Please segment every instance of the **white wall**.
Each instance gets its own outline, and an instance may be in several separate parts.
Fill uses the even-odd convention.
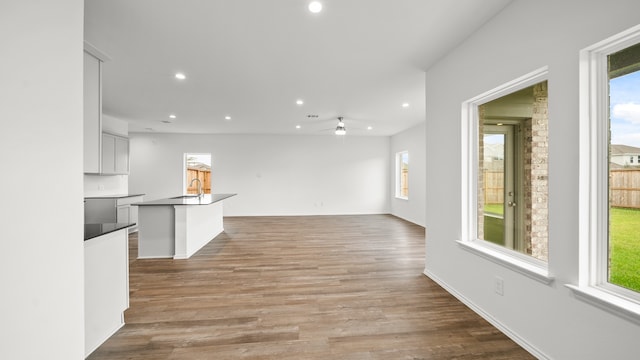
[[[577,284],[578,273],[578,181],[579,69],[578,54],[581,49],[639,23],[640,2],[636,0],[589,1],[577,0],[542,0],[534,1],[516,0],[460,46],[428,70],[426,76],[426,164],[429,169],[445,169],[449,176],[428,176],[426,183],[426,251],[425,272],[484,315],[501,326],[539,356],[555,359],[629,359],[638,357],[637,339],[640,333],[640,326],[578,300],[563,285],[567,283]],[[543,66],[549,66],[549,269],[556,279],[551,285],[545,285],[464,250],[455,242],[460,236],[461,227],[460,166],[454,159],[461,159],[461,102]],[[495,275],[504,279],[504,296],[494,295],[493,284]]]
[[[129,192],[134,193],[146,193],[145,200],[182,195],[184,153],[212,153],[212,188],[214,193],[237,193],[237,196],[225,201],[224,210],[226,216],[345,214],[364,214],[389,213],[389,137],[286,136],[270,135],[196,135],[131,133],[130,137],[131,159],[131,171],[129,177]]]
[[[38,1],[6,0],[0,4],[0,43],[2,47],[0,60],[0,102],[3,129],[0,133],[0,162],[2,169],[0,188],[3,207],[0,228],[3,258],[0,262],[0,359],[82,359],[84,354],[83,213],[83,133],[82,128],[83,0]]]
[[[422,123],[413,127],[391,137],[390,142],[390,184],[391,214],[422,226],[425,225],[425,190],[426,175],[425,124]],[[408,151],[409,155],[409,193],[408,200],[395,198],[395,160],[396,153],[401,151]],[[436,171],[435,174],[442,175],[446,175],[446,173]]]

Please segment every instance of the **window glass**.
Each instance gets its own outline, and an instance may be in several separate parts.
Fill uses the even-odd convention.
[[[409,155],[407,151],[403,151],[396,154],[396,197],[406,199],[408,199],[408,195],[409,179],[408,175],[409,169]]]
[[[196,195],[200,193],[205,194],[211,194],[211,154],[186,153],[185,156],[184,177],[185,181],[184,186],[184,194],[192,194]]]
[[[609,147],[609,198],[608,215],[609,219],[608,236],[608,260],[607,279],[609,283],[635,291],[640,293],[640,96],[640,43],[609,55],[607,59],[609,83],[609,126],[610,130]],[[619,161],[622,154],[627,155],[629,160],[628,165]]]
[[[479,238],[531,256],[539,260],[547,261],[548,255],[548,206],[547,194],[548,190],[547,143],[548,122],[547,109],[547,82],[544,81],[477,106],[478,118],[478,212],[477,233]]]

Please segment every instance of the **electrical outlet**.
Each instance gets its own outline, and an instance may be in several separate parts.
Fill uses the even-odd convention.
[[[103,184],[99,184],[98,188],[100,189],[98,190],[104,190],[105,186]]]
[[[504,281],[503,279],[499,277],[495,277],[494,288],[495,293],[501,296],[505,295],[504,294]]]

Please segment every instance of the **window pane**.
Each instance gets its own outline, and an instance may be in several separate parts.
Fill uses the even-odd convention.
[[[547,82],[545,81],[478,106],[479,145],[478,170],[478,238],[486,240],[544,261],[548,259],[548,213],[547,198],[548,194],[547,139],[548,120],[547,111]]]
[[[396,154],[396,179],[396,197],[408,198],[408,182],[409,160],[409,156],[407,151],[403,151]]]
[[[206,194],[211,194],[211,154],[198,154],[190,153],[185,155],[185,187],[184,194],[197,194],[201,193]]]
[[[640,45],[636,45],[609,56],[610,125],[609,174],[609,228],[608,281],[613,284],[640,292]]]

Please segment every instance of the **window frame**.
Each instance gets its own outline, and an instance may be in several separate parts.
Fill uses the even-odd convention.
[[[572,289],[578,298],[640,324],[640,293],[612,284],[608,282],[609,220],[609,126],[609,97],[608,56],[636,44],[640,43],[640,24],[586,48],[580,52],[580,116],[579,129],[580,145],[579,208],[579,269],[578,284],[565,284],[568,288]]]
[[[478,238],[478,155],[479,134],[478,121],[478,106],[502,97],[544,81],[548,81],[548,67],[545,66],[495,88],[462,103],[461,146],[461,202],[461,239],[457,241],[461,248],[513,270],[545,284],[550,284],[554,279],[549,270],[548,263],[537,259],[531,256],[489,242]]]
[[[407,157],[407,165],[409,162],[409,150],[404,150],[396,153],[396,158],[395,175],[396,179],[395,184],[395,198],[403,200],[409,200],[408,195],[403,197],[402,192],[402,158],[405,153]],[[409,187],[409,180],[407,176],[407,190]]]

